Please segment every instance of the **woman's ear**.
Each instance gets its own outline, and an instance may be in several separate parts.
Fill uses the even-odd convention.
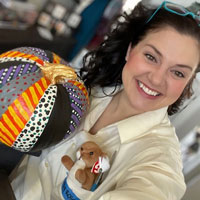
[[[130,53],[130,52],[132,48],[131,43],[130,43],[128,47],[127,52],[125,57],[126,63],[129,57]]]

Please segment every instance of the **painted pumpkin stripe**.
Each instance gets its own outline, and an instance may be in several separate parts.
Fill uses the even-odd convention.
[[[3,118],[3,120],[1,120],[4,124],[4,126],[7,125],[11,131],[10,131],[13,135],[15,138],[17,134],[18,136],[18,132],[22,131],[21,130],[21,129],[15,121],[14,121],[12,116],[8,110],[5,112],[6,118]],[[15,129],[12,129],[12,125],[11,127],[9,123],[12,123],[13,126],[15,126]],[[5,121],[5,119],[7,119],[8,117],[9,121]]]
[[[43,92],[44,94],[44,92],[47,88],[48,86],[47,85],[46,83],[45,86],[47,86],[47,87],[44,87],[42,80],[44,78],[42,78],[36,83],[38,83],[40,87]]]
[[[31,102],[31,100],[28,95],[27,92],[23,92],[21,96],[22,96],[25,102],[31,113],[35,111],[34,110],[33,102]]]
[[[2,117],[7,124],[9,124],[9,126],[13,132],[16,136],[18,135],[20,131],[17,130],[16,126],[14,126],[12,122],[6,114],[3,114]]]
[[[33,86],[32,86],[28,88],[30,89],[29,90],[31,94],[34,104],[37,105],[39,101],[39,100],[36,94],[35,90]]]
[[[36,71],[38,68],[36,64],[32,67],[31,72],[31,73]]]
[[[5,84],[10,74],[13,70],[13,66],[11,66],[8,70],[3,80],[3,86]]]
[[[0,55],[0,59],[2,57],[7,57],[5,56],[9,55],[10,52],[8,52],[10,51],[6,52]]]
[[[3,141],[1,142],[7,145],[7,146],[11,146],[12,144],[13,143],[9,140],[7,140],[9,139],[5,137],[3,133],[0,132],[0,141]]]
[[[15,121],[21,130],[24,126],[25,125],[19,116],[20,116],[19,112],[15,112],[19,110],[15,109],[14,110],[15,106],[13,105],[12,105],[8,107],[8,110],[10,114],[12,117],[12,118],[9,119],[12,119],[13,118],[14,123]]]
[[[0,77],[1,77],[5,69],[1,69],[0,72]]]
[[[36,86],[37,90],[41,96],[45,93],[44,92],[38,83],[35,83],[35,88]]]
[[[40,95],[40,91],[39,93],[37,86],[36,88],[36,83],[39,83],[37,82],[34,84],[32,85],[38,98],[38,102],[39,101],[42,95]]]
[[[0,142],[2,142],[9,146],[13,146],[12,145],[14,141],[15,140],[10,139],[9,136],[5,135],[7,136],[3,135],[5,134],[0,131]]]
[[[13,76],[13,79],[16,78],[19,73],[21,69],[22,65],[20,65],[22,64],[18,65]]]
[[[12,53],[15,53],[10,55],[13,57],[18,57],[23,56],[23,53],[15,51]]]
[[[42,60],[37,57],[33,55],[28,54],[24,54],[26,55],[23,57],[28,58],[35,61],[36,62],[42,65],[43,65],[43,60]]]
[[[6,135],[8,135],[10,139],[10,141],[14,141],[15,139],[15,138],[11,132],[6,128],[2,122],[0,122],[0,128],[2,132],[6,133]],[[5,135],[5,134],[4,133],[4,135]],[[3,137],[3,136],[2,135],[2,137]]]
[[[41,81],[44,88],[47,88],[50,82],[49,80],[43,77],[42,79],[41,77]]]
[[[18,52],[15,51],[11,52],[13,51],[9,52],[10,53],[6,56],[9,57],[16,57],[16,53]]]
[[[23,123],[21,124],[26,124],[26,120],[24,119],[23,115],[20,114],[22,113],[20,113],[18,108],[15,104],[16,99],[8,108],[9,113],[10,111],[11,117],[13,113],[14,114],[15,113],[18,118],[15,118],[16,119],[20,118],[18,119],[20,119],[19,123],[17,123],[20,129],[20,124]],[[13,116],[15,117],[15,115]]]
[[[18,98],[18,99],[21,103],[23,106],[23,108],[26,112],[28,116],[28,118],[29,118],[34,110],[31,104],[29,98],[28,101],[25,100],[26,96],[24,99],[23,95],[25,94],[27,94],[23,92]]]
[[[16,53],[12,51],[9,51],[0,55],[1,59],[3,57],[11,57],[9,56]]]
[[[25,110],[24,108],[27,106],[23,106],[23,102],[19,101],[19,98],[17,99],[12,103],[14,103],[18,110],[21,115],[20,119],[24,119],[23,122],[26,123],[28,121],[29,117],[29,116]]]
[[[22,74],[25,74],[28,70],[30,66],[30,64],[26,64],[23,70]]]
[[[31,93],[29,89],[31,88],[29,88],[23,93],[27,94],[27,98],[28,97],[30,101],[32,106],[33,106],[33,108],[34,110],[36,106],[33,100],[32,94]]]
[[[9,126],[9,123],[8,125],[2,117],[0,121],[2,123],[2,127],[3,125],[8,131],[8,135],[11,134],[15,139],[16,136],[12,130]]]
[[[1,54],[0,57],[14,57],[27,58],[36,62],[42,65],[43,65],[43,60],[40,59],[36,56],[30,54],[26,54],[21,52],[15,51],[10,51],[8,52],[4,53],[6,54]]]
[[[17,52],[17,57],[20,57],[24,55],[25,54],[21,52]]]

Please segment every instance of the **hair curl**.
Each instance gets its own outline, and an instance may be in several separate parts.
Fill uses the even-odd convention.
[[[133,47],[139,43],[149,32],[161,29],[167,26],[173,27],[176,30],[182,34],[185,34],[191,36],[197,40],[200,46],[200,29],[197,24],[195,20],[191,17],[183,17],[169,12],[162,8],[158,11],[154,17],[149,21],[151,22],[146,23],[149,18],[156,9],[150,9],[146,7],[140,2],[130,14],[123,13],[120,17],[125,20],[116,22],[116,27],[109,32],[106,36],[104,40],[98,48],[86,54],[83,59],[83,66],[80,71],[80,75],[81,75],[84,81],[86,86],[90,91],[92,87],[99,86],[101,87],[122,85],[122,71],[125,64],[125,59],[126,53],[130,43]],[[176,102],[169,106],[168,110],[168,114],[171,115],[177,112],[185,99],[191,97],[193,93],[192,88],[192,83],[195,77],[196,73],[200,71],[200,64],[199,64],[194,75],[191,79],[187,85],[179,98]]]

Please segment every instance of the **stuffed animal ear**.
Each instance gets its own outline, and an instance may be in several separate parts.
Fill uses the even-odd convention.
[[[103,152],[101,153],[101,157],[107,157],[107,153]]]
[[[100,167],[102,169],[102,173],[103,172],[107,171],[110,167],[109,159],[108,156],[104,156],[106,157],[99,157]]]

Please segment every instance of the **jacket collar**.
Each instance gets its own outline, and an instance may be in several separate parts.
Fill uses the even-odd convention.
[[[119,133],[121,143],[125,143],[137,138],[141,137],[145,135],[149,134],[149,130],[152,129],[161,124],[165,125],[170,126],[170,122],[168,117],[167,110],[168,106],[160,109],[143,113],[138,115],[133,116],[116,123]],[[87,123],[85,123],[85,130],[89,130],[94,124],[95,121],[94,118],[97,119],[101,113],[95,111],[95,113],[93,110],[97,105],[103,101],[104,101],[104,105],[106,105],[111,101],[112,97],[113,96],[106,96],[105,98],[105,93],[108,94],[113,94],[119,91],[124,87],[122,86],[114,90],[114,87],[108,87],[104,88],[104,91],[101,90],[103,89],[98,87],[93,89],[92,94],[92,100],[91,111],[87,117],[86,118]],[[93,120],[88,120],[93,117]],[[92,122],[94,123],[89,123]]]
[[[170,124],[170,120],[169,122],[167,111],[167,107],[165,107],[160,109],[143,113],[138,115],[136,115],[121,121],[118,124],[118,129],[120,137],[121,143],[125,143],[133,139],[133,138],[136,139],[145,135],[149,134],[149,130],[161,124],[165,125],[164,124],[169,126]]]

